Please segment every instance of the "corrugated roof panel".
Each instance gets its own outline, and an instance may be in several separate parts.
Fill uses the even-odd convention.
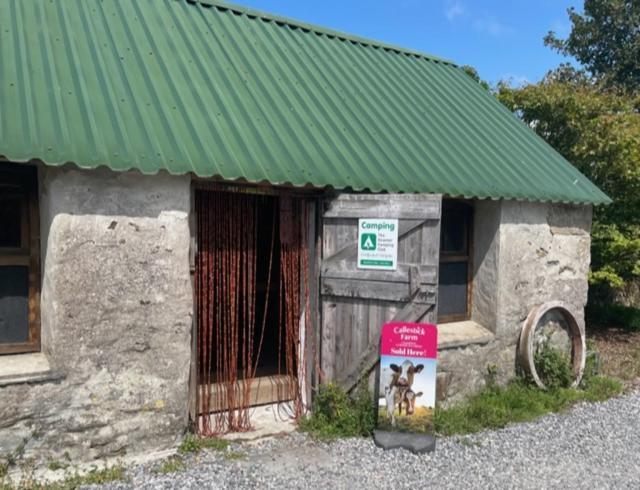
[[[455,196],[591,203],[604,203],[610,200],[572,166],[454,64],[433,57],[218,2],[191,2],[184,0],[86,0],[34,1],[6,0],[0,3],[0,155],[15,162],[39,159],[52,166],[72,161],[85,169],[105,165],[115,170],[137,169],[150,174],[163,169],[175,174],[191,172],[199,176],[273,183],[395,192],[436,192]]]

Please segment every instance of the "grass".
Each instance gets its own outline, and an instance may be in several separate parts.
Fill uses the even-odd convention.
[[[468,434],[487,429],[495,429],[502,428],[512,423],[527,422],[551,412],[559,412],[578,402],[585,401],[603,401],[622,392],[622,384],[614,379],[601,376],[596,376],[584,381],[582,389],[557,388],[541,390],[522,380],[516,380],[504,387],[491,386],[468,400],[454,407],[445,409],[436,409],[435,416],[436,431],[441,435]]]
[[[192,434],[188,434],[184,439],[178,449],[178,452],[183,455],[191,453],[198,453],[205,449],[211,449],[217,451],[225,451],[230,447],[230,442],[224,439],[216,438],[198,437]]]
[[[83,475],[75,475],[64,481],[58,487],[57,484],[47,490],[72,490],[85,485],[97,485],[117,481],[126,481],[125,468],[121,465],[114,466],[102,469],[94,469]]]
[[[74,490],[80,487],[90,485],[99,485],[117,481],[126,481],[125,469],[121,464],[116,466],[99,469],[95,468],[85,474],[75,474],[59,482],[43,483],[37,482],[33,476],[33,471],[29,470],[23,471],[23,475],[20,481],[16,483],[11,482],[6,478],[0,478],[0,490]]]
[[[241,460],[245,458],[246,454],[241,451],[230,451],[230,442],[224,439],[216,438],[198,437],[192,434],[187,434],[178,448],[178,454],[167,459],[159,466],[154,469],[155,473],[160,474],[167,474],[176,473],[182,471],[186,468],[185,456],[191,454],[197,454],[204,450],[212,450],[221,453],[225,459],[232,461]]]
[[[177,455],[167,459],[158,467],[154,471],[155,473],[160,474],[170,474],[179,472],[185,470],[185,464],[183,458]]]
[[[247,454],[243,452],[237,451],[225,451],[224,454],[225,459],[232,461],[244,460],[247,456]]]

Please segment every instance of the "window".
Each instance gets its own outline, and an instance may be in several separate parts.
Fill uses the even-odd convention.
[[[470,319],[471,275],[471,262],[473,207],[464,201],[444,200],[443,204],[441,226],[440,258],[438,300],[438,319],[440,323],[466,320]]]
[[[39,226],[37,196],[37,180],[35,168],[21,165],[0,164],[0,354],[30,352],[38,351],[40,347],[39,296],[40,279],[39,246]]]

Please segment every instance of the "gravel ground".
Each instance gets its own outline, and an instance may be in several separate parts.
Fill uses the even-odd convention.
[[[217,488],[330,488],[334,489],[387,488],[516,488],[520,489],[560,488],[564,489],[583,488],[640,488],[640,391],[599,404],[582,404],[563,414],[551,414],[531,423],[515,425],[502,430],[483,432],[472,436],[439,438],[435,454],[417,456],[403,450],[384,451],[375,447],[370,439],[347,439],[328,444],[315,442],[301,434],[263,441],[255,445],[234,445],[231,450],[244,453],[243,459],[234,459],[221,453],[205,452],[191,458],[183,472],[159,476],[152,466],[142,466],[129,470],[130,482],[126,484],[111,484],[100,488],[116,489],[135,488],[161,489],[186,488],[192,489]]]

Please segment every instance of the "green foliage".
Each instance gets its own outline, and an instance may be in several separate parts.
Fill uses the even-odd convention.
[[[608,291],[622,288],[626,283],[636,280],[640,277],[640,225],[623,225],[595,223],[592,232],[593,241],[592,260],[594,267],[590,275],[590,283],[593,287],[592,297],[599,303],[608,303],[609,297]]]
[[[52,471],[57,471],[59,470],[68,468],[70,466],[66,463],[63,463],[59,461],[51,461],[47,464],[47,468]]]
[[[589,324],[602,327],[617,327],[630,332],[640,332],[640,309],[632,307],[628,307],[620,305],[611,305],[589,304],[586,310],[586,316]]]
[[[487,371],[485,376],[485,380],[488,387],[492,387],[497,384],[497,380],[499,373],[499,367],[495,364],[490,364],[486,367]]]
[[[637,0],[584,0],[584,13],[579,13],[573,7],[568,10],[569,17],[572,24],[571,32],[566,40],[560,39],[551,31],[545,38],[545,44],[565,55],[575,57],[594,77],[610,87],[618,87],[636,92],[640,87],[640,17],[640,7]]]
[[[636,211],[640,204],[640,115],[637,111],[639,98],[605,91],[593,81],[578,75],[568,75],[565,68],[548,74],[541,82],[514,89],[503,83],[499,85],[497,95],[500,101],[517,114],[550,144],[613,198],[615,202],[612,206],[598,208],[598,220],[607,223],[640,224],[640,217]]]
[[[315,397],[312,412],[308,417],[300,421],[299,429],[308,432],[313,436],[320,439],[332,439],[341,437],[371,436],[376,422],[374,401],[372,395],[364,386],[360,386],[356,391],[353,397],[349,397],[347,393],[339,386],[330,383],[321,386]]]
[[[561,411],[580,401],[601,401],[621,393],[622,387],[619,382],[606,377],[592,377],[583,389],[555,388],[547,390],[541,390],[529,383],[522,380],[516,380],[503,388],[495,386],[487,388],[464,403],[447,409],[437,408],[435,414],[436,431],[440,434],[445,435],[474,433],[486,429],[502,428],[509,424],[529,421],[551,412]]]
[[[534,353],[534,364],[539,377],[548,389],[567,388],[573,383],[573,375],[570,357],[558,349],[550,346],[548,342],[544,342]]]
[[[176,455],[167,459],[158,467],[154,471],[158,474],[167,474],[176,473],[184,470],[185,466],[184,460],[179,456]]]
[[[490,85],[485,81],[480,78],[479,74],[475,68],[469,65],[462,66],[462,70],[466,72],[469,76],[483,88],[488,91],[492,90],[491,89]]]
[[[230,442],[226,440],[218,438],[198,437],[192,434],[188,434],[183,440],[178,449],[180,454],[198,453],[205,449],[211,449],[217,451],[224,451],[228,449],[230,445]]]

